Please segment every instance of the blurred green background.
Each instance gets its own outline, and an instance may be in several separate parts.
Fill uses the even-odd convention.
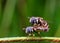
[[[24,32],[23,30],[22,32],[22,28],[26,27],[30,25],[28,17],[37,16],[42,17],[47,21],[50,26],[48,27],[50,28],[49,32],[41,32],[41,36],[44,37],[42,36],[46,37],[44,36],[49,37],[47,36],[51,37],[49,36],[54,37],[60,37],[60,0],[0,0],[0,37],[11,37],[22,36],[26,36]],[[40,42],[40,43],[45,43],[43,42],[47,43],[51,43],[49,42],[44,42],[46,41],[42,42],[44,41]],[[35,42],[38,43],[39,43],[39,41],[35,41],[33,42],[36,43]],[[32,41],[27,43],[33,43]],[[15,42],[18,43],[20,42]],[[22,41],[21,43],[23,43]],[[26,43],[25,41],[24,43]]]

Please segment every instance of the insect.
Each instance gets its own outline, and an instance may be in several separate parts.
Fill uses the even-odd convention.
[[[41,31],[47,32],[49,30],[49,26],[46,20],[45,20],[41,17],[31,17],[29,20],[29,21],[32,25],[28,27],[25,28],[25,33],[29,35],[30,37],[31,35],[34,36],[36,35],[32,33],[36,31],[39,35]]]
[[[22,29],[26,31],[24,32],[29,36],[35,36],[33,33],[33,27],[31,26],[27,27]]]

